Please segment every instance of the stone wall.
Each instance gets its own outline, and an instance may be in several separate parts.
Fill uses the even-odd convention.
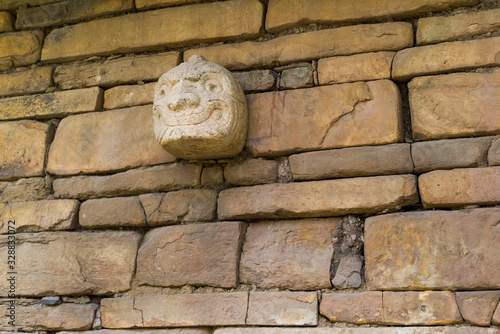
[[[204,1],[200,0],[1,0],[0,11],[0,332],[26,332],[106,334],[349,334],[500,333],[500,3],[496,0],[265,0]],[[249,128],[245,149],[235,159],[184,161],[162,150],[154,137],[151,114],[154,85],[161,75],[196,53],[231,70],[248,96]]]

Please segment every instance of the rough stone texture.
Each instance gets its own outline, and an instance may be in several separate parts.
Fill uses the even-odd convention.
[[[417,76],[442,73],[459,70],[464,70],[479,67],[488,67],[500,65],[500,58],[497,53],[500,48],[500,37],[492,37],[483,39],[464,41],[449,42],[432,45],[416,47],[403,50],[398,52],[394,58],[392,69],[392,78],[399,81],[406,81]]]
[[[416,173],[421,173],[438,169],[449,169],[463,167],[477,167],[485,164],[488,149],[493,137],[483,137],[479,138],[469,138],[420,142],[412,143],[411,151]]]
[[[47,170],[52,174],[61,175],[72,175],[84,173],[112,172],[142,166],[166,163],[175,161],[175,157],[164,151],[155,139],[153,131],[153,122],[151,114],[151,105],[120,110],[84,114],[68,117],[62,120],[58,127],[48,158]]]
[[[492,166],[500,165],[500,138],[498,135],[492,142],[490,147],[488,151],[488,163],[491,167]]]
[[[250,292],[247,320],[246,321],[247,325],[284,326],[316,326],[318,323],[318,301],[316,292]]]
[[[307,87],[312,87],[314,83],[313,82],[313,69],[311,64],[307,66],[303,66],[284,70],[281,73],[279,81],[279,89],[293,89]]]
[[[227,44],[188,50],[184,53],[184,59],[188,59],[192,54],[199,54],[212,61],[232,70],[256,67],[273,67],[300,61],[304,61],[326,57],[378,51],[396,51],[413,45],[413,32],[411,23],[388,23],[350,26],[303,33],[279,37],[268,41],[260,42],[249,41],[235,44]]]
[[[245,238],[240,265],[240,279],[242,283],[254,284],[264,289],[277,287],[285,289],[298,290],[315,290],[331,287],[330,278],[330,267],[333,255],[333,245],[332,238],[342,222],[337,218],[327,218],[325,219],[307,219],[292,221],[268,221],[249,224]]]
[[[71,114],[100,110],[103,102],[103,91],[99,87],[89,88],[76,90],[64,91],[36,95],[11,97],[0,100],[0,120],[12,120],[26,118],[42,119],[59,118]]]
[[[247,187],[241,187],[224,190],[219,194],[218,207],[218,219],[244,219],[338,216],[349,214],[368,214],[384,212],[401,208],[402,206],[414,204],[418,201],[416,186],[416,179],[414,175],[404,175],[400,176],[384,176],[295,183],[262,185]]]
[[[393,327],[371,328],[301,328],[257,328],[253,327],[245,328],[228,328],[216,329],[214,334],[427,334],[431,333],[436,334],[496,334],[500,333],[498,329],[492,328],[464,327],[453,327],[449,326],[438,327],[434,326],[432,327]]]
[[[216,186],[224,183],[224,179],[223,170],[222,166],[214,165],[216,166],[205,167],[203,168],[201,176],[201,186],[203,187],[208,186],[208,187],[212,186]]]
[[[491,322],[494,325],[500,325],[500,302],[496,309],[495,313],[493,315]]]
[[[148,225],[153,226],[159,226],[185,222],[211,221],[216,218],[216,213],[217,191],[206,189],[194,189],[192,190],[184,190],[162,194],[157,193],[151,194],[140,195],[140,200],[144,209]]]
[[[238,154],[243,148],[246,137],[248,125],[248,115],[246,99],[242,89],[228,70],[219,65],[209,62],[203,57],[194,55],[188,62],[183,63],[161,76],[155,88],[153,114],[154,131],[157,140],[166,151],[176,156],[187,160],[194,159],[212,159],[232,157]]]
[[[318,76],[319,84],[323,85],[359,81],[363,81],[383,79],[391,79],[391,67],[395,52],[386,52],[367,53],[349,56],[333,57],[320,59],[318,62]]]
[[[16,268],[18,277],[22,277],[22,284],[16,284],[16,296],[35,296],[85,294],[99,295],[110,294],[129,289],[134,272],[136,255],[141,235],[135,232],[105,232],[99,233],[77,232],[47,232],[38,234],[24,233],[16,234]],[[0,296],[7,296],[9,288],[7,278],[7,272],[2,272],[0,276]],[[0,249],[5,255],[7,252],[7,235],[0,237]]]
[[[500,30],[500,9],[496,9],[458,14],[446,17],[441,16],[422,18],[418,19],[418,27],[416,35],[416,41],[418,45],[422,45],[454,40],[461,38],[488,33]]]
[[[154,327],[178,327],[201,326],[221,326],[244,325],[249,295],[245,292],[236,292],[234,293],[220,293],[186,294],[147,296],[133,298],[111,299],[102,299],[101,304],[102,322],[104,327],[111,328]]]
[[[390,144],[392,145],[358,147],[338,149],[334,150],[300,153],[289,157],[292,175],[295,180],[303,180],[346,177],[378,175],[412,173],[413,171],[413,165],[410,153],[410,144]]]
[[[412,121],[413,139],[418,140],[435,139],[496,134],[500,132],[500,117],[498,117],[498,107],[500,103],[500,69],[489,73],[461,73],[439,76],[418,78],[411,81],[408,86]],[[461,49],[463,54],[465,49]]]
[[[180,60],[180,56],[179,52],[168,52],[152,55],[128,56],[117,59],[107,60],[103,62],[83,62],[57,66],[54,72],[54,82],[62,89],[69,89],[92,86],[110,87],[119,85],[135,83],[141,80],[151,81],[156,80],[163,74],[178,64]]]
[[[46,200],[39,201],[4,204],[0,204],[0,233],[4,234],[8,233],[8,220],[15,221],[16,233],[27,232],[33,232],[59,230],[68,230],[75,227],[79,202],[75,200]]]
[[[42,5],[56,2],[61,0],[3,0],[0,4],[0,10],[13,10],[17,9],[17,8],[27,4],[30,6],[38,6]]]
[[[137,52],[157,49],[163,46],[175,47],[202,42],[218,41],[237,38],[253,38],[261,35],[262,27],[263,5],[257,0],[234,1],[210,3],[188,6],[182,6],[97,20],[56,29],[49,33],[45,39],[42,54],[42,60],[46,62],[59,62],[80,59],[95,55],[109,55],[115,53]],[[168,21],[168,30],[164,27]]]
[[[398,6],[392,6],[390,1],[371,0],[367,1],[358,0],[346,2],[342,0],[321,0],[309,1],[279,0],[270,0],[266,18],[266,30],[270,32],[276,32],[301,24],[314,23],[331,23],[361,21],[368,21],[390,17],[407,17],[418,16],[431,11],[442,11],[461,6],[472,6],[478,3],[478,0],[449,0],[437,2],[430,0],[421,0],[417,1],[407,0],[398,2]]]
[[[137,0],[135,1],[137,10],[151,9],[149,8],[163,7],[187,4],[201,2],[204,0]],[[214,0],[207,0],[210,1],[216,1]]]
[[[368,292],[359,292],[343,294],[344,293],[323,293],[320,305],[320,314],[326,317],[333,322],[342,322],[358,324],[371,324],[382,323],[384,318],[382,300],[382,292],[376,291],[370,291]]]
[[[29,69],[19,72],[15,72],[7,74],[0,74],[0,96],[10,96],[44,92],[48,88],[52,85],[52,79],[53,67],[37,67],[39,68]]]
[[[403,141],[401,101],[398,88],[395,84],[387,80],[366,83],[362,82],[286,91],[255,94],[248,96],[249,119],[249,126],[246,146],[254,156],[273,156],[310,150],[368,145],[379,145]]]
[[[150,230],[146,235],[138,253],[137,280],[139,284],[158,286],[181,286],[185,285],[202,286],[211,286],[227,288],[235,288],[238,283],[238,270],[239,252],[243,237],[244,223],[236,222],[218,222],[216,223],[198,224],[171,226]]]
[[[14,17],[8,12],[0,12],[0,32],[6,32],[13,31],[14,29]]]
[[[139,105],[151,104],[153,103],[154,87],[156,86],[156,82],[141,85],[120,86],[109,89],[104,92],[104,109],[115,109]]]
[[[241,162],[236,162],[232,161],[227,164],[224,170],[224,176],[227,183],[234,185],[249,185],[271,183],[277,182],[278,176],[278,161],[274,160],[255,159],[251,159]]]
[[[0,34],[0,70],[4,70],[12,67],[16,67],[30,65],[37,62],[40,58],[41,47],[44,36],[43,30],[34,30],[33,31],[13,32]]]
[[[20,177],[37,176],[44,175],[44,167],[45,155],[49,139],[50,126],[41,122],[24,120],[15,122],[0,122],[0,158],[0,180]]]
[[[3,188],[3,192],[0,196],[0,202],[8,203],[21,202],[34,201],[46,199],[50,191],[46,182],[44,178],[39,177],[37,178],[24,178],[11,183],[5,182],[6,183]]]
[[[484,205],[487,204],[500,204],[500,167],[490,167],[488,168],[478,168],[456,169],[448,171],[434,171],[423,174],[419,177],[419,190],[422,202],[426,208],[462,206],[472,204]]]
[[[95,18],[100,16],[128,11],[134,9],[134,4],[133,0],[87,0],[85,1],[64,1],[31,8],[22,8],[17,12],[16,29],[23,29],[37,27],[47,27],[55,25],[59,25],[77,22],[78,20]]]
[[[365,223],[365,258],[367,287],[371,290],[416,290],[439,289],[463,290],[494,289],[500,288],[500,276],[498,272],[500,265],[497,249],[498,241],[500,237],[498,228],[500,208],[483,208],[463,211],[437,211],[398,213],[368,218]]]
[[[79,212],[79,224],[86,228],[108,228],[125,226],[136,227],[147,226],[145,214],[138,197],[117,197],[119,198],[97,199],[89,200],[82,203]]]
[[[464,320],[474,325],[483,326],[490,326],[493,315],[500,299],[500,291],[481,291],[477,292],[456,292],[456,299]]]
[[[254,71],[242,72],[233,72],[232,74],[236,80],[240,85],[245,92],[249,92],[269,90],[273,88],[276,80],[276,74],[271,70],[252,70]]]
[[[200,180],[201,167],[193,164],[173,164],[169,165],[159,166],[132,170],[107,176],[81,176],[54,180],[53,186],[54,190],[54,194],[56,198],[77,198],[81,200],[99,197],[111,197],[133,195],[142,193],[175,190],[187,187],[193,187],[199,185]]]
[[[342,258],[339,263],[334,279],[332,281],[332,285],[337,289],[359,288],[362,283],[361,273],[363,263],[361,257],[354,255],[350,255]]]
[[[74,332],[66,332],[62,331],[58,334],[211,334],[211,330],[207,328],[177,328],[175,329],[151,329],[139,330],[135,329],[129,330],[118,330],[106,329],[87,331],[80,331],[76,333]],[[19,334],[25,334],[24,332]],[[0,334],[5,334],[4,332]]]

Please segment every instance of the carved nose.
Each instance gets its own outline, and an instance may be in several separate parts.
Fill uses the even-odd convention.
[[[181,111],[189,108],[193,108],[197,107],[200,103],[200,99],[198,95],[197,94],[189,93],[185,93],[183,94],[179,94],[172,97],[171,98],[168,104],[169,109],[173,111]]]

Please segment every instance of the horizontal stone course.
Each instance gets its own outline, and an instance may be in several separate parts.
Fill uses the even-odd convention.
[[[211,330],[207,328],[177,328],[173,329],[143,329],[145,330],[137,329],[132,329],[128,330],[124,329],[120,330],[109,329],[105,329],[88,331],[81,331],[75,332],[61,331],[60,334],[211,334]]]
[[[135,3],[137,9],[140,10],[151,9],[149,8],[166,7],[171,6],[188,4],[193,3],[202,2],[202,0],[136,0]],[[211,1],[217,1],[215,0],[208,0]]]
[[[43,92],[52,85],[52,79],[53,67],[39,67],[32,69],[27,69],[23,71],[6,74],[0,74],[0,96],[9,96],[30,94]]]
[[[0,4],[0,10],[14,10],[23,5],[28,4],[31,6],[38,6],[42,5],[57,2],[61,0],[3,0]]]
[[[0,34],[0,71],[13,67],[25,66],[33,64],[39,61],[44,34],[42,30],[32,30],[34,31],[11,32]]]
[[[245,328],[226,328],[216,329],[214,334],[427,334],[431,333],[440,334],[496,334],[500,333],[500,330],[493,328],[485,328],[465,326],[460,327],[446,326],[433,326],[431,327],[389,327],[367,328],[331,328],[326,327],[320,328],[257,328],[253,327]]]
[[[147,226],[145,214],[138,197],[118,197],[116,198],[94,199],[83,202],[79,211],[79,224],[85,228],[109,228],[126,226],[133,227],[140,227]]]
[[[115,109],[139,105],[152,104],[153,102],[154,89],[156,85],[156,82],[148,83],[149,84],[140,85],[120,86],[109,89],[104,92],[104,109]]]
[[[49,185],[46,179],[41,177],[35,177],[31,178],[22,178],[14,182],[0,182],[0,193],[3,187],[3,191],[0,197],[0,202],[7,203],[25,202],[43,200],[48,198],[50,192]]]

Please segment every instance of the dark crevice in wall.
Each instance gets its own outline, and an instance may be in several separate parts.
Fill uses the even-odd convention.
[[[412,143],[413,139],[411,119],[411,114],[409,100],[409,93],[408,86],[406,82],[396,82],[400,92],[402,104],[403,127],[404,133],[404,141],[408,143]]]

